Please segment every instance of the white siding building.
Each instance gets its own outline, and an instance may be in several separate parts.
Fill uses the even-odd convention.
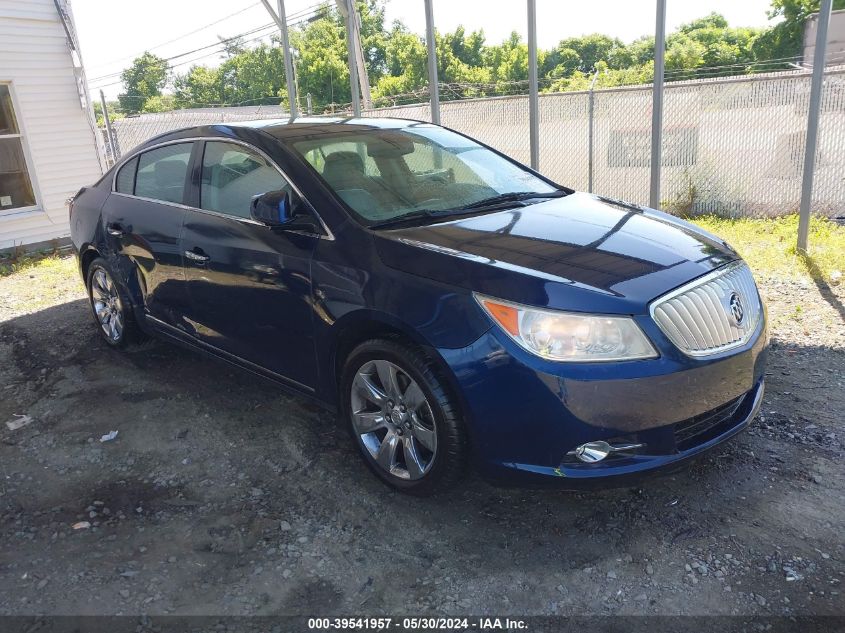
[[[0,251],[21,245],[30,247],[65,237],[69,234],[66,200],[83,186],[95,182],[101,175],[103,157],[85,82],[69,6],[64,0],[0,0]]]

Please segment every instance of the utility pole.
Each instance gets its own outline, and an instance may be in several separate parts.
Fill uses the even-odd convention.
[[[660,204],[660,187],[662,160],[662,132],[665,55],[666,0],[657,0],[655,43],[652,115],[651,146],[651,168],[649,206],[658,210]]]
[[[808,245],[808,238],[817,143],[818,129],[821,107],[821,102],[826,55],[828,29],[832,11],[832,0],[822,0],[818,19],[816,41],[813,62],[805,151],[802,187],[800,203],[797,247],[800,252],[806,253]]]
[[[537,50],[536,4],[536,0],[527,0],[528,18],[528,58],[529,72],[529,119],[530,161],[531,169],[539,170],[539,108],[538,85]]]
[[[588,192],[593,194],[594,168],[594,112],[595,108],[594,97],[594,89],[600,71],[596,69],[591,82],[588,95]]]
[[[105,124],[109,147],[110,147],[112,156],[112,164],[116,163],[119,157],[119,154],[115,137],[111,126],[110,117],[103,90],[100,90],[100,95],[102,111]]]
[[[285,68],[285,77],[289,103],[289,112],[291,118],[295,118],[298,114],[296,89],[294,77],[293,65],[287,27],[284,0],[278,0],[278,15],[273,9],[268,0],[260,0],[265,8],[276,23],[280,30],[283,52]]]
[[[426,34],[426,38],[428,57],[428,74],[430,97],[431,119],[433,124],[440,125],[440,120],[439,88],[435,36],[432,0],[425,0]]]

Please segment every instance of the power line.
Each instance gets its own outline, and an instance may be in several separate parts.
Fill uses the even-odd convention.
[[[167,62],[211,48],[215,48],[222,45],[235,41],[243,37],[254,34],[260,31],[267,30],[275,26],[275,22],[271,22],[234,36],[185,52],[162,59]],[[288,26],[296,26],[305,22],[320,13],[320,9],[325,6],[325,3],[318,3],[291,15],[288,20]],[[123,71],[119,71],[89,79],[89,83],[95,83],[102,80],[120,76]],[[106,84],[100,87],[105,87],[114,84]],[[181,37],[171,41],[178,41]]]
[[[152,51],[163,47],[186,38],[247,11],[260,4],[260,2],[255,2],[239,10],[224,17],[207,24],[189,32],[157,45],[150,47],[138,53],[93,66],[93,68],[99,68],[113,64],[136,58],[146,52]]]
[[[274,25],[273,23],[269,23],[238,35],[220,40],[218,42],[200,47],[186,52],[181,53],[162,59],[162,61],[167,62],[207,49],[220,46],[237,40],[242,37],[253,34],[261,30],[265,30]],[[89,80],[89,82],[97,82],[101,80],[120,76],[124,71],[117,71],[119,72],[110,73],[106,75],[95,77]]]
[[[262,39],[275,33],[276,25],[274,22],[230,38],[218,41],[218,43],[209,45],[168,58],[163,60],[166,62],[211,48],[215,48],[219,46],[225,47],[211,51],[194,58],[169,65],[169,69],[180,67],[223,52],[227,43],[237,40],[245,36],[254,34],[260,31],[268,31],[248,40],[244,41],[243,44],[248,44]],[[102,83],[98,84],[93,88],[100,89],[116,85],[123,83],[122,78],[108,83]],[[115,73],[90,80],[89,84],[100,80],[108,79],[119,77],[122,72]],[[289,26],[294,27],[308,22],[310,17],[292,23],[288,23]]]

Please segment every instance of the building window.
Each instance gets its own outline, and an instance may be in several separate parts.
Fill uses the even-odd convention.
[[[36,203],[32,183],[28,172],[21,133],[15,117],[9,86],[5,84],[0,84],[0,213],[10,210],[34,207]]]

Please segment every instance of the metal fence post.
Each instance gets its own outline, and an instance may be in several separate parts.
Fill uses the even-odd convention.
[[[660,186],[662,159],[662,132],[664,76],[665,38],[666,12],[666,0],[657,0],[655,39],[655,52],[652,109],[651,154],[651,172],[649,202],[649,206],[656,209],[660,207]]]
[[[439,91],[435,36],[432,0],[425,0],[426,36],[426,40],[428,56],[428,75],[430,96],[431,118],[432,123],[440,125]]]
[[[528,18],[528,67],[529,73],[529,127],[530,149],[530,162],[532,169],[539,170],[539,108],[538,85],[537,50],[536,13],[536,0],[527,0]]]
[[[599,74],[599,70],[596,70],[592,79],[588,95],[588,192],[593,193],[594,166],[594,87]]]
[[[799,251],[806,253],[808,244],[808,238],[816,153],[818,130],[826,55],[828,29],[832,10],[832,0],[822,0],[820,11],[818,15],[816,42],[813,63],[806,138],[802,187],[800,205],[797,247]]]
[[[119,152],[111,123],[106,101],[103,90],[100,90],[100,95],[103,118],[105,123],[107,139],[112,155],[112,165],[119,159]]]
[[[354,116],[361,117],[361,103],[355,47],[355,40],[353,31],[354,27],[353,21],[355,13],[354,0],[346,0],[346,27],[348,58],[348,62],[350,78],[351,101]]]
[[[284,0],[278,0],[278,12],[280,24],[280,28],[284,59],[285,69],[286,86],[288,93],[290,118],[298,117],[297,94],[294,70],[292,57],[288,33]]]
[[[286,90],[287,88],[289,103],[289,113],[291,118],[295,118],[297,114],[296,88],[295,87],[293,66],[289,42],[285,10],[284,4],[284,0],[278,0],[278,15],[269,4],[269,0],[260,0],[279,28],[281,36],[283,51],[285,70]]]

